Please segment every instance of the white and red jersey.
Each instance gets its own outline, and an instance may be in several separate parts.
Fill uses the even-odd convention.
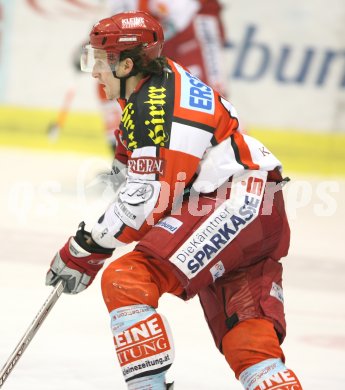
[[[214,191],[236,173],[246,170],[259,170],[270,171],[282,164],[257,140],[240,132],[238,116],[232,104],[217,92],[176,63],[168,59],[168,69],[162,75],[149,77],[142,80],[125,105],[120,126],[120,139],[126,149],[128,172],[127,180],[118,197],[92,231],[93,238],[100,246],[113,247],[139,240],[156,222],[171,211],[174,199],[181,195],[185,186],[192,186],[201,193],[208,193]]]

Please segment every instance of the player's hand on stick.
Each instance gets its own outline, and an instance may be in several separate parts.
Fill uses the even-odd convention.
[[[111,185],[112,188],[115,193],[120,187],[122,183],[126,180],[127,170],[127,166],[121,162],[115,159],[114,160],[112,164],[112,168],[110,172],[104,173],[99,174],[96,179],[99,182],[104,183],[107,185]]]
[[[50,285],[55,286],[59,280],[64,280],[65,284],[64,288],[64,292],[70,294],[76,294],[86,289],[93,281],[97,273],[102,268],[104,261],[112,255],[114,249],[104,248],[92,242],[91,234],[84,230],[85,223],[82,221],[75,236],[70,238],[63,247],[55,256],[52,261],[46,276],[46,285]]]

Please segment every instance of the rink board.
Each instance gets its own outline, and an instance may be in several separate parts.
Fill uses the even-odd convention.
[[[94,113],[69,113],[64,126],[60,131],[56,139],[50,139],[48,131],[49,125],[57,120],[58,112],[51,110],[40,110],[5,106],[0,108],[0,145],[48,150],[53,151],[65,151],[83,153],[92,153],[103,156],[110,156],[111,152],[107,143],[100,114]],[[318,175],[345,175],[345,134],[336,132],[327,133],[283,128],[265,128],[253,126],[245,129],[249,134],[261,140],[282,162],[287,173],[296,172]]]

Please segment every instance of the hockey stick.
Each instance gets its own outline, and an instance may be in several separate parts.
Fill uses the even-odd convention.
[[[57,120],[54,122],[49,124],[47,129],[47,133],[49,140],[53,141],[57,140],[60,134],[60,131],[63,127],[65,125],[66,119],[70,111],[74,97],[76,92],[76,87],[72,87],[67,90],[67,91],[64,97],[63,105],[62,106],[58,114]]]
[[[33,338],[43,322],[63,292],[64,287],[64,283],[61,279],[54,288],[39,311],[28,329],[5,364],[1,370],[0,375],[0,388],[1,388],[16,364]]]

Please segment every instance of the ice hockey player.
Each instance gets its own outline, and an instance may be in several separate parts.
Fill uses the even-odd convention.
[[[285,357],[280,346],[286,334],[283,299],[281,258],[287,255],[289,244],[289,227],[284,208],[282,188],[281,164],[269,150],[257,140],[240,132],[238,116],[232,104],[217,92],[175,62],[160,56],[164,41],[162,29],[159,23],[147,13],[137,11],[118,14],[100,21],[91,29],[90,42],[85,48],[81,60],[82,71],[90,71],[103,87],[108,99],[118,99],[124,109],[118,137],[119,143],[114,168],[120,188],[117,196],[89,233],[82,222],[75,236],[71,237],[53,259],[46,277],[46,285],[53,285],[63,278],[65,283],[64,293],[77,294],[89,286],[104,263],[118,247],[137,241],[135,248],[109,264],[102,274],[102,293],[109,312],[116,353],[129,390],[159,390],[167,388],[165,376],[174,359],[173,339],[167,321],[156,309],[162,294],[169,293],[186,300],[198,295],[209,327],[216,345],[246,390],[283,389],[298,390],[302,388],[294,372],[285,366]]]

